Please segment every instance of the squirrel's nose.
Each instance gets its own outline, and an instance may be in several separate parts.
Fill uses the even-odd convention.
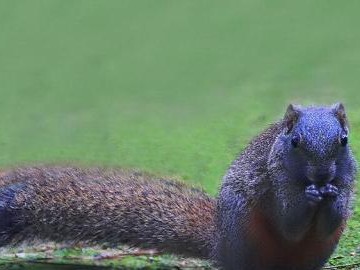
[[[320,185],[321,186],[322,186],[328,183],[333,179],[333,175],[329,172],[319,172],[314,175],[315,177],[314,176],[314,181],[315,183]]]

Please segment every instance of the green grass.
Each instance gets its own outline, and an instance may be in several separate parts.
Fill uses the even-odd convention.
[[[31,246],[22,246],[15,248],[11,248],[1,249],[0,262],[0,270],[5,269],[20,269],[41,270],[56,267],[55,269],[69,270],[92,269],[144,269],[148,270],[163,269],[198,269],[209,270],[213,269],[209,262],[193,259],[177,257],[173,255],[164,254],[160,256],[145,250],[123,246],[112,248],[97,246],[83,248],[79,247],[68,247],[53,243],[39,244]]]
[[[223,1],[141,1],[135,0],[79,1],[0,1],[0,167],[32,163],[74,162],[80,164],[134,167],[166,175],[175,175],[200,185],[212,194],[216,194],[221,178],[230,162],[252,137],[274,120],[282,116],[288,103],[293,102],[303,104],[345,102],[352,127],[351,143],[356,155],[360,158],[360,68],[359,1],[339,1],[329,0],[309,1],[261,0]],[[341,244],[335,263],[359,261],[360,229],[359,199],[357,202],[357,211]]]

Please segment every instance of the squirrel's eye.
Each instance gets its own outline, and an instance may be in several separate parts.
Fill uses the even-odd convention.
[[[343,147],[347,145],[348,141],[348,137],[347,134],[342,134],[340,138],[340,142]]]
[[[298,145],[300,142],[300,136],[298,135],[294,135],[291,140],[291,143],[294,148],[298,147]]]

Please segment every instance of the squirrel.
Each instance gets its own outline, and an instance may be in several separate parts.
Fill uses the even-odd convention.
[[[344,107],[340,102],[331,106],[304,107],[289,105],[284,117],[253,139],[232,164],[225,175],[217,198],[212,198],[200,190],[166,179],[153,180],[151,175],[118,169],[83,168],[52,166],[29,167],[3,171],[0,175],[0,246],[12,245],[33,237],[54,241],[124,243],[156,248],[167,252],[212,260],[216,266],[228,270],[236,269],[243,270],[318,270],[324,265],[336,247],[350,214],[357,165],[348,143],[349,127]]]

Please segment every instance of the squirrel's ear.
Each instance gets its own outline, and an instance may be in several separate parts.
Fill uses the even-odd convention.
[[[284,120],[286,124],[286,129],[287,127],[286,133],[288,133],[292,130],[300,115],[300,107],[292,104],[291,103],[288,107],[284,117]]]
[[[341,103],[337,103],[333,105],[332,106],[332,110],[335,115],[338,119],[341,125],[346,132],[348,132],[349,127],[346,114],[345,111],[344,105]]]

